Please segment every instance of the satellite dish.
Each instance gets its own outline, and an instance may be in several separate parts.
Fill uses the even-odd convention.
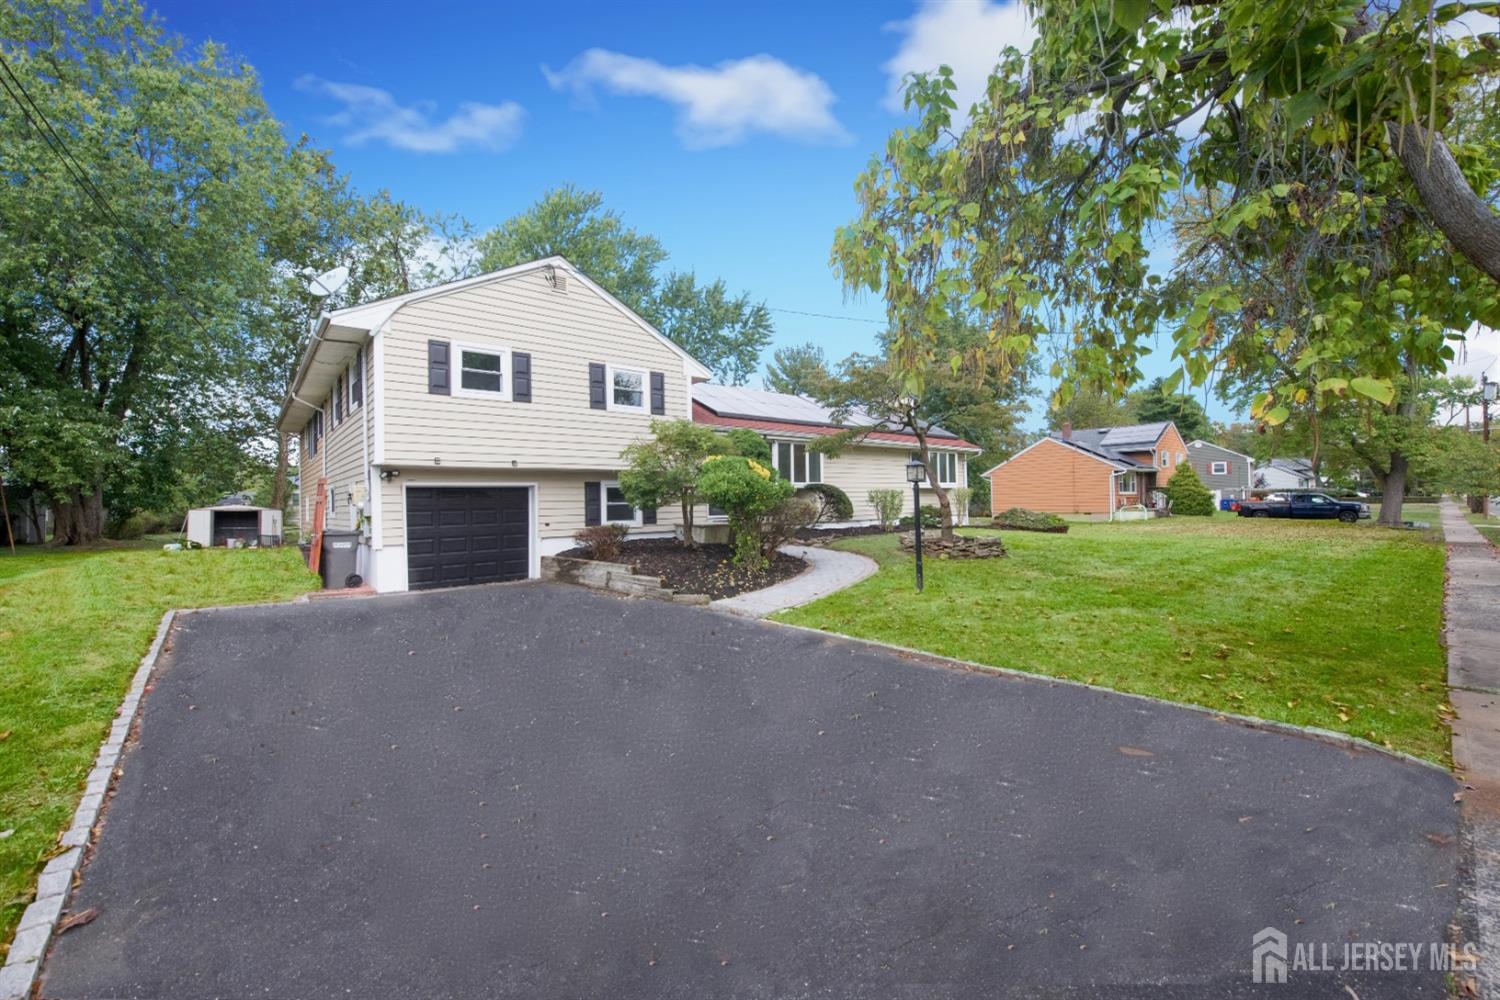
[[[310,268],[305,268],[298,272],[305,280],[305,284],[310,294],[319,299],[325,298],[337,292],[348,280],[350,273],[349,267],[340,265],[320,274],[315,272]]]

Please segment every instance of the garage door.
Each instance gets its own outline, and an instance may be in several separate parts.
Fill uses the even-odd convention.
[[[480,488],[412,487],[406,490],[408,585],[411,590],[523,579],[529,575],[529,500],[527,488]]]

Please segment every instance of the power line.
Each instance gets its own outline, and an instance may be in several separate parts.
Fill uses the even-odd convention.
[[[816,318],[880,325],[886,325],[886,321],[847,316],[828,314],[776,307],[767,307],[768,311],[792,314]]]
[[[0,86],[19,107],[26,121],[36,131],[50,151],[57,157],[73,180],[117,228],[124,243],[148,266],[155,267],[160,266],[141,245],[135,241],[124,224],[82,166],[67,148],[66,144],[27,90],[2,53],[0,53]],[[176,289],[168,277],[161,275],[160,282],[205,335],[210,335],[208,329],[193,307]]]

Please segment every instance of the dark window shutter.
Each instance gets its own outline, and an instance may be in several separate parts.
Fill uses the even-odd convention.
[[[657,512],[656,508],[641,508],[642,525],[655,525],[657,522]]]
[[[364,349],[360,348],[356,354],[350,389],[352,406],[363,405],[364,367]]]
[[[343,411],[343,376],[341,375],[336,378],[334,390],[333,405],[333,423],[336,427],[342,419]]]
[[[606,389],[605,385],[606,371],[604,364],[589,363],[589,391],[590,407],[594,409],[606,409]]]
[[[451,395],[450,370],[450,346],[448,342],[439,340],[428,340],[429,393]]]
[[[601,525],[601,483],[597,481],[584,482],[585,495],[584,510],[585,526],[591,526]]]
[[[652,371],[650,375],[650,389],[651,413],[660,415],[666,413],[665,398],[664,373]]]
[[[531,357],[529,353],[513,352],[511,357],[512,377],[512,401],[531,403]]]
[[[1232,473],[1232,462],[1226,461],[1225,465],[1226,469],[1226,475]]]

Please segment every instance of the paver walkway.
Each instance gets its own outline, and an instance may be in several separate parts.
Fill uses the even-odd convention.
[[[1474,925],[1481,960],[1478,978],[1483,996],[1500,998],[1500,865],[1500,563],[1495,550],[1465,518],[1462,508],[1447,498],[1441,504],[1441,521],[1448,550],[1448,580],[1445,601],[1446,642],[1448,646],[1450,701],[1457,710],[1453,740],[1454,764],[1470,787],[1465,793],[1462,815],[1466,846],[1472,858],[1472,874],[1463,908]]]
[[[760,618],[785,609],[799,606],[855,584],[878,571],[877,562],[858,554],[808,546],[783,546],[781,551],[806,560],[810,568],[791,580],[760,590],[712,602],[711,607],[746,616]]]

